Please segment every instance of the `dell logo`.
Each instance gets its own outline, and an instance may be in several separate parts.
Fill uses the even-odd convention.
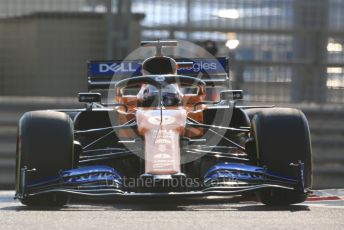
[[[137,70],[133,67],[133,63],[119,63],[121,64],[115,63],[111,64],[107,64],[101,63],[103,64],[99,64],[99,72],[102,73],[111,72],[115,73],[120,72],[134,72]]]

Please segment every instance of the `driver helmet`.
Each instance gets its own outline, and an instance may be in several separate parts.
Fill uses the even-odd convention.
[[[164,56],[155,56],[146,59],[142,64],[142,75],[154,75],[173,74],[177,74],[177,65],[176,61],[172,58]],[[147,107],[154,107],[159,106],[159,90],[155,86],[148,84],[144,84],[141,89],[138,95],[138,106]],[[162,88],[162,96],[161,100],[163,106],[177,106],[181,104],[183,95],[180,91],[177,84],[168,84]]]
[[[156,107],[160,106],[159,103],[159,88],[158,90],[155,86],[148,84],[144,84],[141,89],[138,95],[138,106],[143,107]],[[162,106],[178,106],[182,104],[182,102],[183,94],[181,93],[177,84],[169,84],[164,86],[161,90],[161,98]]]

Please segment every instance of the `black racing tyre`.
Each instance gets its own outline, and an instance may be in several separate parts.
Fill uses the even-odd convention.
[[[73,151],[74,133],[73,122],[67,114],[61,112],[51,111],[35,111],[25,113],[20,120],[18,125],[17,146],[16,173],[16,193],[21,194],[21,169],[25,167],[30,170],[34,169],[36,170],[27,173],[27,182],[39,181],[46,178],[57,176],[60,170],[67,170],[73,168]],[[66,195],[60,193],[52,194],[38,195],[20,198],[21,203],[30,206],[48,206],[57,207],[65,205],[68,199]]]
[[[251,121],[252,121],[252,120],[254,116],[255,115],[259,112],[263,112],[261,111],[272,109],[270,108],[246,108],[248,109],[244,109],[244,110]]]
[[[252,121],[252,126],[256,145],[258,164],[265,167],[269,170],[276,173],[287,176],[299,178],[300,174],[296,167],[291,167],[289,163],[297,163],[301,160],[304,164],[304,184],[305,188],[311,188],[312,182],[312,154],[309,128],[307,120],[304,114],[300,111],[296,109],[282,108],[271,108],[264,109],[254,115]],[[290,191],[283,189],[274,189],[258,193],[258,199],[263,203],[267,205],[287,205],[304,202],[308,195],[301,191]]]

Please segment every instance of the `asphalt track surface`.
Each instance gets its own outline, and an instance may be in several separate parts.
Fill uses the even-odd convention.
[[[159,201],[153,200],[122,202],[117,201],[97,203],[91,202],[84,203],[73,201],[66,207],[59,210],[53,209],[31,208],[22,205],[17,201],[13,199],[14,191],[0,191],[0,229],[74,229],[155,229],[216,229],[220,230],[225,229],[325,229],[344,229],[344,202],[343,197],[325,194],[324,197],[314,197],[302,204],[285,207],[268,207],[252,201],[241,201],[226,199],[205,199],[190,201]]]

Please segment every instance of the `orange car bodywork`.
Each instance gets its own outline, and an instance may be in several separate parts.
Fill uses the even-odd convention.
[[[203,123],[203,109],[207,107],[204,105],[199,105],[195,111],[194,104],[199,102],[204,101],[206,97],[204,89],[198,91],[198,94],[183,94],[182,96],[183,106],[176,106],[164,107],[162,111],[169,110],[180,110],[182,109],[186,111],[188,117],[201,123]],[[121,104],[125,104],[128,108],[126,112],[122,106],[117,107],[119,123],[123,124],[133,119],[137,118],[136,114],[138,110],[153,110],[160,109],[157,107],[137,107],[138,99],[137,95],[128,95],[116,94],[115,101]],[[202,129],[190,128],[185,131],[185,136],[190,137],[194,137],[202,135],[203,133]],[[128,131],[124,130],[120,136],[127,137],[133,136]]]
[[[186,128],[186,122],[188,117],[200,123],[203,123],[203,109],[207,107],[204,105],[199,105],[195,111],[194,104],[205,100],[205,87],[200,88],[197,94],[183,94],[182,96],[183,106],[174,106],[164,107],[162,111],[162,123],[161,120],[161,111],[159,107],[137,107],[138,99],[137,95],[126,95],[118,94],[115,98],[116,102],[128,105],[128,111],[125,111],[122,106],[117,108],[119,122],[123,124],[129,120],[136,119],[138,127],[138,132],[143,138],[145,142],[145,172],[151,174],[160,174],[158,175],[180,173],[180,137],[183,136],[191,138],[199,137],[203,135],[203,129],[190,127]],[[136,135],[134,132],[130,130],[121,130],[118,136],[128,138]]]

